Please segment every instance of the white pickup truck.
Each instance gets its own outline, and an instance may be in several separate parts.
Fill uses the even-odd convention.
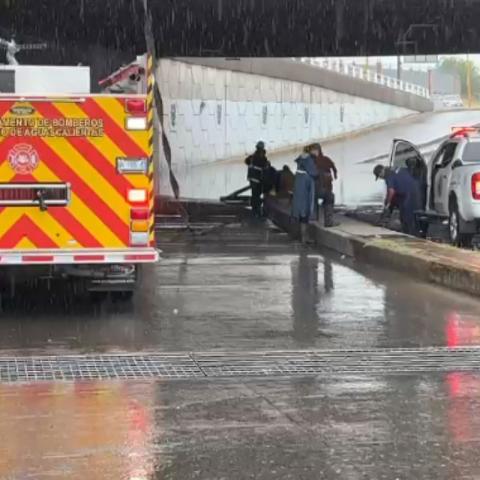
[[[475,236],[480,234],[480,129],[475,127],[454,127],[452,135],[443,141],[427,163],[417,147],[405,140],[398,139],[394,140],[389,164],[394,168],[413,166],[415,173],[422,185],[422,203],[425,207],[416,214],[420,227],[426,234],[429,226],[433,223],[448,225],[449,239],[452,245],[470,247]]]

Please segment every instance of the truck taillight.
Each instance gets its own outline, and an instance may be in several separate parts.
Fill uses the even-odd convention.
[[[140,131],[147,130],[147,126],[148,126],[146,117],[133,116],[131,117],[127,117],[125,122],[125,126],[127,130],[132,131]]]
[[[130,228],[131,232],[137,232],[135,233],[144,232],[148,232],[149,230],[149,222],[146,220],[132,220]]]
[[[146,115],[147,111],[146,99],[125,99],[125,110],[128,115],[125,121],[125,126],[127,130],[134,131],[138,131],[147,130],[148,124]]]
[[[143,209],[139,208],[137,209],[132,209],[131,212],[131,220],[148,220],[150,215],[150,213],[148,209]]]
[[[127,198],[130,203],[135,204],[145,204],[147,201],[148,197],[147,190],[145,189],[132,189],[128,190]]]
[[[149,221],[150,213],[147,208],[133,208],[130,212],[130,246],[147,246],[149,241],[149,232],[150,226]]]
[[[472,194],[473,199],[478,200],[480,200],[480,172],[478,172],[474,174],[473,173],[471,182]]]
[[[146,101],[143,99],[126,99],[125,102],[125,109],[127,113],[135,115],[141,115],[145,114],[147,110]]]
[[[149,240],[149,233],[147,232],[131,232],[130,235],[130,245],[139,247],[142,246],[148,246]]]

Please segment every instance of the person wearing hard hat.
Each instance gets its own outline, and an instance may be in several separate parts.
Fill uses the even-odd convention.
[[[256,145],[255,152],[246,158],[245,162],[248,167],[247,179],[250,183],[251,189],[251,202],[252,212],[254,216],[259,217],[262,215],[262,198],[264,178],[266,172],[270,165],[266,155],[265,144],[263,141],[259,141]]]

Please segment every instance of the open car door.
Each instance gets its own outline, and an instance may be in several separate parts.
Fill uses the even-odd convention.
[[[422,208],[426,207],[428,169],[427,162],[415,145],[403,139],[394,139],[391,152],[390,154],[389,165],[393,170],[397,170],[401,168],[408,168],[412,174],[419,182],[421,189],[421,193],[422,197],[421,202]]]

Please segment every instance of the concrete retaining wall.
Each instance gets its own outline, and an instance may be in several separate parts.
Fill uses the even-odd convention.
[[[184,62],[207,67],[257,75],[283,80],[287,80],[324,88],[337,92],[413,110],[419,112],[432,111],[433,107],[431,100],[406,92],[399,91],[366,81],[337,73],[329,70],[303,63],[294,62],[290,59],[274,58],[251,58],[235,59],[213,58],[188,58],[180,59]]]
[[[164,100],[164,126],[171,146],[174,169],[184,170],[199,164],[225,160],[240,159],[250,152],[258,139],[265,141],[270,152],[294,147],[299,147],[310,141],[324,139],[360,130],[430,108],[430,104],[427,100],[402,92],[396,92],[390,89],[295,62],[281,59],[253,59],[230,62],[218,59],[205,59],[200,60],[188,59],[181,61],[161,59],[156,74]],[[158,145],[161,178],[166,178],[165,164],[162,146]],[[162,183],[164,193],[167,186]]]

